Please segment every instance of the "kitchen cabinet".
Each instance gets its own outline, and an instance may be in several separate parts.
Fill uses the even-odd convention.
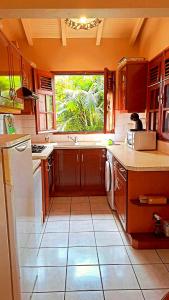
[[[65,194],[74,192],[75,191],[79,190],[80,184],[80,150],[70,149],[66,149],[62,150],[54,150],[54,193],[58,194],[61,193],[65,193]]]
[[[169,49],[166,49],[153,59],[149,62],[148,81],[148,87],[147,108],[147,129],[156,130],[160,139],[169,140]]]
[[[149,130],[158,131],[159,123],[159,106],[161,91],[161,87],[159,83],[157,83],[150,87],[149,86],[148,93],[147,110],[147,129]]]
[[[138,171],[126,170],[124,166],[122,166],[118,159],[114,158],[114,175],[115,185],[114,198],[116,210],[122,225],[125,231],[130,234],[141,233],[154,233],[155,223],[153,219],[153,214],[156,213],[162,217],[163,220],[168,219],[168,204],[163,205],[149,204],[143,204],[139,202],[139,195],[165,195],[168,199],[169,197],[168,181],[169,175],[169,171]]]
[[[54,195],[79,195],[100,195],[105,194],[105,184],[104,179],[105,175],[104,171],[105,167],[106,149],[64,149],[56,150],[55,148],[54,153]]]
[[[103,192],[105,187],[105,164],[106,150],[104,149],[101,150],[97,149],[84,149],[80,151],[81,163],[81,189],[89,192],[92,190],[99,192]]]
[[[127,171],[115,158],[113,163],[114,167],[114,175],[115,173],[114,180],[115,180],[114,185],[114,201],[117,212],[122,224],[124,229],[126,230],[127,226]]]
[[[146,107],[147,87],[147,82],[148,62],[146,61],[128,61],[122,65],[118,68],[118,99],[116,105],[116,109],[121,111],[128,112],[144,112]]]
[[[0,59],[0,108],[1,112],[17,113],[21,113],[22,110],[24,115],[30,113],[30,107],[34,109],[30,100],[24,100],[20,88],[23,86],[28,88],[32,90],[33,88],[32,66],[22,57],[19,51],[14,44],[10,43],[3,33],[0,30],[0,57],[3,59]],[[26,104],[25,111],[24,110],[24,101]]]

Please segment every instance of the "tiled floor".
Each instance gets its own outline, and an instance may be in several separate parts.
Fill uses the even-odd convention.
[[[116,215],[112,213],[107,203],[106,197],[59,197],[52,199],[50,213],[46,221],[44,233],[39,234],[31,234],[27,243],[26,248],[23,248],[21,261],[22,265],[22,271],[21,275],[22,279],[23,300],[133,300],[160,300],[169,290],[169,250],[136,250],[131,247],[127,235],[123,232]]]

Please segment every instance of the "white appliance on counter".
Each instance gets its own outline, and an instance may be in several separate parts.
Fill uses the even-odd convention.
[[[21,276],[21,259],[26,247],[31,234],[41,230],[37,226],[37,221],[35,215],[34,193],[33,182],[32,161],[31,144],[30,135],[0,135],[0,237],[1,235],[0,242],[0,291],[1,295],[0,298],[4,300],[21,300],[21,291],[24,291],[22,285],[20,278]]]
[[[127,135],[127,142],[128,146],[135,150],[155,150],[156,148],[156,132],[154,131],[148,131],[144,130],[140,131],[134,131],[128,130]]]
[[[114,202],[114,179],[113,162],[113,156],[111,152],[107,151],[107,157],[105,167],[105,187],[107,195],[107,198],[110,206],[113,210],[115,209]]]

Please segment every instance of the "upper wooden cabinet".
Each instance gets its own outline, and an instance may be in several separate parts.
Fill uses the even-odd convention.
[[[162,68],[163,55],[161,54],[157,56],[149,62],[148,71],[148,86],[150,86],[156,84],[157,84],[163,79]]]
[[[13,43],[10,43],[3,33],[0,30],[0,101],[1,111],[7,112],[20,113],[22,109],[24,113],[24,100],[23,95],[20,89],[23,86],[28,88],[32,90],[33,88],[32,68],[28,61],[25,60],[20,53]]]
[[[166,49],[161,53],[149,62],[148,75],[148,86],[147,109],[147,129],[152,130],[156,130],[160,139],[169,140],[169,49]]]
[[[118,73],[118,99],[116,105],[116,109],[121,111],[128,112],[144,112],[146,107],[147,89],[147,80],[148,62],[146,61],[128,61],[120,67],[119,66]]]

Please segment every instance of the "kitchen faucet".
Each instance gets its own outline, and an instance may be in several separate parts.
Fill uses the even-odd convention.
[[[72,140],[75,144],[78,142],[78,137],[77,136],[73,137],[72,136],[68,136],[68,139]]]

